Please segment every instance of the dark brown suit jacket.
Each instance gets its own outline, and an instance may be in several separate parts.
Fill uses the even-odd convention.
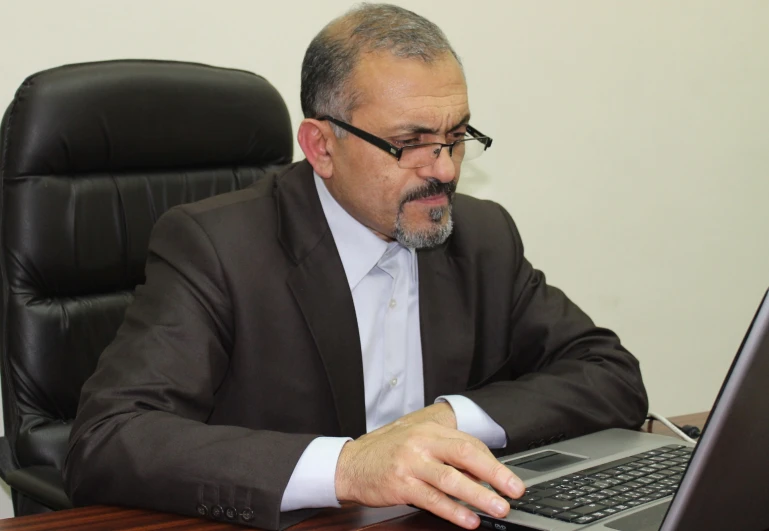
[[[247,189],[172,209],[157,222],[151,239],[144,286],[140,286],[114,342],[102,355],[95,373],[84,386],[64,471],[68,492],[75,504],[105,503],[138,506],[184,514],[217,513],[216,506],[236,508],[239,522],[269,528],[286,527],[309,515],[310,511],[279,513],[281,497],[296,463],[310,441],[319,435],[357,437],[366,431],[361,351],[353,302],[338,252],[322,211],[308,162],[302,162]],[[455,232],[443,246],[418,252],[420,311],[426,405],[442,394],[462,394],[473,400],[507,431],[507,453],[609,427],[638,427],[646,415],[647,401],[637,362],[610,331],[598,327],[525,260],[520,237],[508,213],[497,204],[457,194],[454,205]]]

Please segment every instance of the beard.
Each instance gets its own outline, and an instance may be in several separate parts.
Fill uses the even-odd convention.
[[[446,183],[441,182],[435,179],[430,179],[424,187],[408,192],[401,201],[395,223],[394,238],[402,245],[407,248],[420,249],[435,247],[445,242],[451,234],[453,229],[453,219],[452,215],[453,199],[456,188],[456,180]],[[418,229],[410,229],[405,221],[404,207],[409,202],[434,196],[440,194],[446,195],[449,203],[445,206],[431,208],[428,213],[430,225]]]

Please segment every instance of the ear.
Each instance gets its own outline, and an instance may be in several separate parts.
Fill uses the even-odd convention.
[[[304,119],[299,126],[297,137],[298,142],[307,159],[317,174],[323,178],[327,179],[331,177],[333,173],[333,163],[331,157],[333,149],[333,144],[336,139],[328,122],[311,119]]]

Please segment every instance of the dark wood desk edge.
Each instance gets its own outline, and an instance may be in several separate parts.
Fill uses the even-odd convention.
[[[39,531],[55,529],[68,530],[109,531],[152,530],[169,529],[189,531],[242,531],[250,528],[237,525],[224,521],[220,522],[193,517],[126,507],[97,505],[35,515],[0,520],[0,531]],[[415,509],[404,506],[377,508],[349,505],[340,509],[325,509],[317,516],[290,528],[291,531],[299,531],[321,529],[328,531],[343,531],[368,529],[382,523],[414,513]]]
[[[0,520],[0,531],[39,531],[55,529],[69,530],[108,531],[140,529],[147,530],[173,528],[188,531],[237,531],[245,528],[222,522],[214,522],[192,517],[186,517],[174,514],[115,506],[96,505],[54,512]]]

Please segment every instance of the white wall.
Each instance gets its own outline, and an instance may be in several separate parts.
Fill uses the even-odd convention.
[[[671,2],[664,0],[503,1],[424,0],[398,3],[426,15],[443,28],[466,63],[474,125],[495,139],[491,151],[464,172],[463,191],[499,201],[512,213],[522,231],[529,258],[601,324],[614,329],[641,360],[653,409],[670,416],[709,408],[769,278],[769,1],[709,0]],[[159,58],[196,61],[251,70],[267,77],[286,98],[295,126],[302,119],[298,97],[301,59],[312,35],[352,3],[346,0],[260,2],[243,0],[209,2],[138,0],[115,2],[100,0],[39,1],[0,0],[0,106],[5,106],[27,74],[61,64],[115,58]],[[9,501],[4,498],[0,516],[11,516]]]

